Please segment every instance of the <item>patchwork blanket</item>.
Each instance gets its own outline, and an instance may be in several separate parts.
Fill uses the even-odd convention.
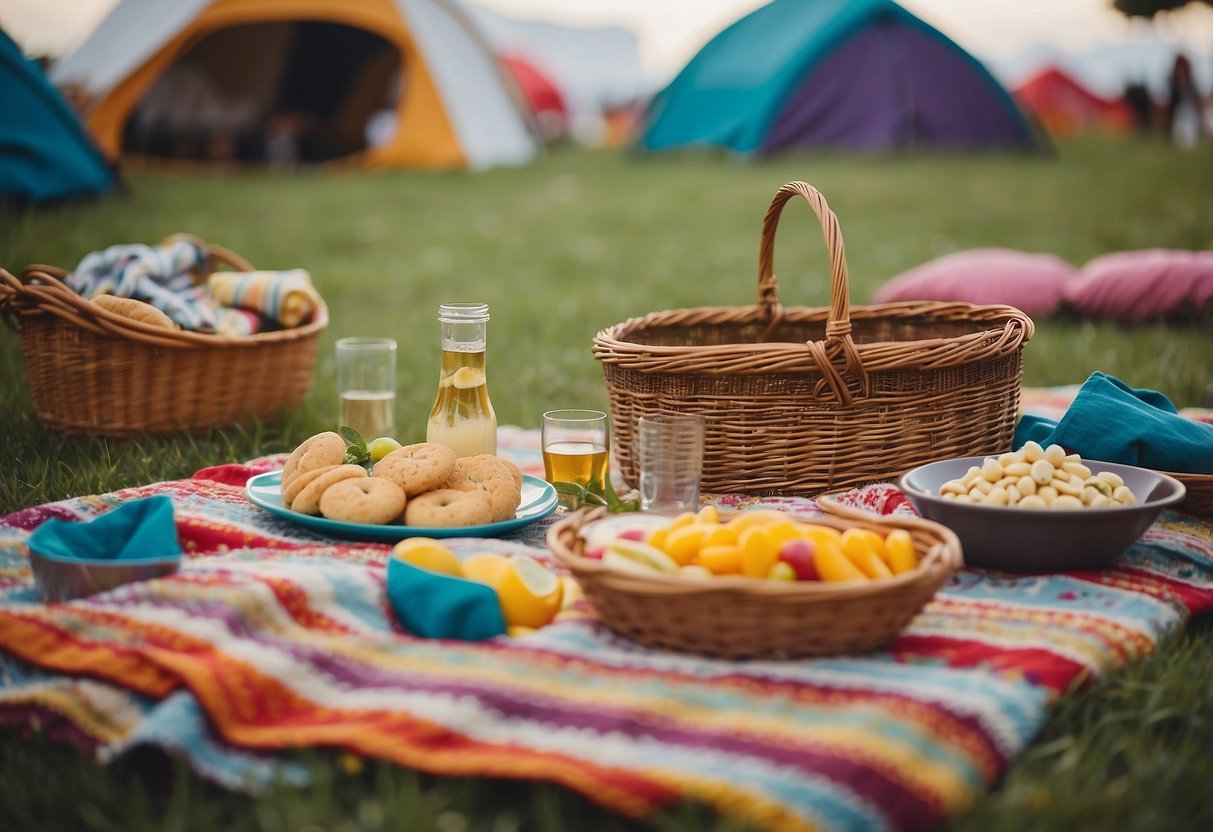
[[[284,761],[284,750],[327,745],[439,775],[474,775],[557,782],[618,813],[638,817],[689,798],[774,829],[926,829],[967,808],[1033,738],[1059,694],[1145,655],[1194,614],[1213,609],[1213,524],[1169,512],[1107,571],[1019,576],[965,568],[886,649],[868,655],[820,660],[733,662],[641,648],[611,633],[575,598],[553,624],[525,637],[470,643],[414,639],[394,620],[384,594],[386,545],[333,540],[259,510],[243,497],[246,477],[282,464],[282,457],[207,469],[192,478],[38,506],[0,518],[0,718],[72,739],[109,760],[142,743],[185,754],[197,771],[232,788],[254,790],[277,778],[302,781],[306,773]],[[155,494],[171,496],[187,561],[179,574],[56,606],[40,603],[30,574],[25,539],[47,517],[88,519],[125,501]],[[457,551],[528,552],[540,556],[548,520],[503,539],[454,539]],[[849,493],[846,501],[884,513],[911,511],[895,487],[880,485]],[[538,455],[534,432],[503,430],[501,448],[533,472]],[[736,509],[759,504],[809,513],[809,501],[722,496],[715,504]]]

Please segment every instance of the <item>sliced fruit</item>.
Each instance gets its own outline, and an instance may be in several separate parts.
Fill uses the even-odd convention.
[[[485,375],[483,370],[465,366],[458,369],[452,376],[452,385],[457,389],[471,389],[485,384]]]
[[[665,536],[661,550],[680,565],[691,563],[697,552],[703,547],[708,536],[718,526],[694,522],[689,524],[673,529]]]
[[[403,561],[424,569],[462,578],[463,570],[460,560],[451,550],[429,538],[414,537],[402,540],[393,547],[393,556]]]
[[[507,627],[541,627],[551,622],[561,607],[564,585],[557,574],[529,555],[517,554],[508,559],[510,566],[495,587]]]
[[[698,577],[708,578],[712,577],[712,573],[703,566],[696,564],[689,564],[680,567],[678,574],[680,575]]]
[[[601,560],[604,565],[612,567],[618,570],[638,574],[652,575],[658,573],[660,570],[615,551],[609,549],[603,553]]]
[[[465,578],[486,584],[495,588],[501,583],[506,573],[510,568],[510,558],[504,555],[490,552],[475,553],[462,561],[462,573]]]
[[[717,508],[713,504],[701,507],[696,514],[696,519],[698,522],[712,524],[719,524],[720,520]]]
[[[648,568],[663,572],[672,573],[677,571],[680,564],[664,552],[645,543],[635,541],[618,539],[608,544],[603,556],[605,562],[607,557],[614,554],[627,558]]]
[[[787,513],[772,509],[757,509],[742,512],[731,519],[728,523],[739,531],[754,525],[764,525],[774,522],[788,521]]]
[[[868,578],[890,577],[892,573],[888,566],[880,556],[872,539],[879,536],[867,530],[854,527],[845,529],[838,544],[845,556]],[[884,538],[879,539],[880,548],[884,549]]]

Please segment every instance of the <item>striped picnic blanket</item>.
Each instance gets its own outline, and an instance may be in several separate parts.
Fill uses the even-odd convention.
[[[0,718],[72,738],[109,760],[142,743],[184,754],[198,772],[232,788],[254,790],[275,778],[300,781],[306,774],[283,760],[284,750],[328,745],[434,774],[552,781],[582,793],[611,811],[638,817],[689,798],[767,827],[782,829],[926,829],[966,809],[1032,739],[1060,693],[1147,653],[1193,614],[1213,608],[1213,524],[1169,512],[1109,571],[1019,577],[967,568],[956,576],[887,649],[867,655],[819,660],[735,662],[643,649],[609,632],[581,599],[571,602],[553,624],[527,636],[471,644],[409,637],[392,616],[384,593],[386,545],[332,540],[259,510],[243,497],[244,479],[282,463],[279,457],[207,469],[194,478],[39,506],[0,518]],[[47,517],[88,519],[123,502],[155,494],[171,496],[187,561],[179,574],[61,605],[40,604],[28,567],[25,539]],[[502,540],[450,540],[456,551],[538,552],[547,520]],[[887,484],[850,493],[848,501],[890,514],[910,510],[898,491]],[[534,470],[534,432],[503,430],[501,449]],[[759,504],[810,512],[807,500],[721,497],[715,503],[733,508]]]

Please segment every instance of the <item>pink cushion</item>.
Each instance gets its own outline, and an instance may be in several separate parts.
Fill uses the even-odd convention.
[[[1074,266],[1054,255],[1023,252],[1005,248],[980,248],[956,252],[922,264],[893,278],[876,291],[874,298],[877,303],[921,300],[958,301],[980,304],[1004,304],[1016,307],[1030,316],[1046,316],[1056,311],[1062,300],[1065,283],[1078,272]]]
[[[1065,301],[1079,313],[1128,321],[1140,321],[1155,317],[1182,314],[1213,312],[1213,251],[1193,251],[1162,249],[1149,249],[1114,253],[1095,258],[1084,266],[1066,288]]]

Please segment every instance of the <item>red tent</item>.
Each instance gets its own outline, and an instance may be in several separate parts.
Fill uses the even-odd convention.
[[[1105,99],[1088,90],[1077,81],[1057,67],[1050,66],[1041,70],[1014,90],[1013,95],[1020,104],[1034,112],[1045,128],[1054,136],[1063,136],[1087,130],[1106,130],[1121,132],[1130,129],[1132,125],[1131,113],[1124,101]]]
[[[569,116],[567,106],[563,95],[556,83],[544,72],[528,60],[517,55],[502,54],[500,59],[520,87],[532,112],[535,116],[544,136],[549,139],[560,138],[567,134],[569,126]]]

